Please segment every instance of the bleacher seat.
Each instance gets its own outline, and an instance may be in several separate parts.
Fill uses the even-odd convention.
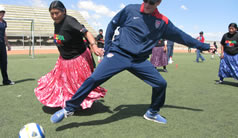
[[[2,5],[5,7],[6,11],[5,17],[4,17],[7,21],[8,26],[6,32],[7,30],[7,35],[10,42],[11,43],[23,41],[26,39],[31,37],[31,21],[29,20],[34,20],[34,30],[35,42],[42,42],[43,38],[47,44],[47,42],[52,42],[51,40],[54,32],[54,28],[53,21],[50,16],[50,14],[48,10],[48,8],[37,8],[26,6],[6,5]],[[67,9],[67,14],[72,16],[76,18],[81,24],[84,24],[87,29],[95,36],[97,35],[97,32],[92,28],[78,11]],[[28,21],[24,20],[22,19],[29,19]],[[15,39],[20,39],[18,40]],[[41,39],[39,40],[36,39]]]

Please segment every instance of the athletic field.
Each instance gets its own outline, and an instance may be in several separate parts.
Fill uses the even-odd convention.
[[[151,87],[131,74],[125,71],[117,75],[102,85],[108,92],[105,98],[95,103],[91,109],[77,112],[74,116],[68,118],[57,124],[50,123],[50,116],[59,109],[46,108],[35,97],[33,90],[37,85],[37,80],[42,76],[49,72],[54,66],[59,54],[36,54],[34,59],[26,55],[8,55],[8,71],[10,79],[17,83],[11,86],[0,86],[0,138],[14,138],[18,137],[18,133],[23,125],[32,122],[39,123],[45,130],[46,138],[233,138],[238,137],[238,81],[231,78],[225,80],[225,84],[221,85],[216,85],[219,63],[219,59],[216,55],[214,59],[210,59],[210,54],[205,54],[206,61],[202,63],[195,63],[196,54],[192,53],[175,53],[173,59],[175,63],[167,65],[168,73],[160,72],[168,83],[165,106],[161,110],[161,115],[167,118],[168,124],[164,125],[145,120],[142,117],[150,103],[151,97]]]

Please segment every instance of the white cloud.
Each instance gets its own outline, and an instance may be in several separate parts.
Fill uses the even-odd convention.
[[[123,3],[120,4],[120,9],[122,9],[127,6]]]
[[[78,2],[78,8],[81,9],[91,11],[104,16],[113,17],[116,13],[113,11],[112,11],[104,5],[98,5],[94,3],[92,2],[94,1],[88,0],[82,0]]]
[[[98,20],[96,19],[100,19],[102,16],[98,14],[94,14],[93,16],[92,14],[92,18]]]
[[[43,8],[48,7],[47,3],[42,0],[31,0],[32,6],[37,7],[45,7]]]
[[[71,6],[74,10],[76,7],[76,6],[72,4],[71,5]]]
[[[206,40],[210,40],[215,41],[213,40],[220,41],[224,33],[220,32],[211,32],[213,33],[210,32],[206,33],[205,31],[204,34],[205,38],[206,36]]]
[[[194,30],[199,30],[200,27],[198,25],[194,25],[193,29],[194,27]]]
[[[184,10],[188,10],[188,9],[185,5],[181,5],[181,7],[180,8]]]
[[[92,21],[92,25],[97,28],[99,28],[103,25],[99,22],[94,21],[93,23]]]
[[[184,29],[184,26],[183,25],[179,25],[178,28],[183,29]]]
[[[90,15],[88,11],[82,10],[83,11],[79,11],[84,18],[86,19],[90,19],[91,16]]]

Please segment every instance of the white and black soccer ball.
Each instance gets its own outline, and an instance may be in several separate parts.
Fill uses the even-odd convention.
[[[25,125],[24,126],[20,131],[19,134],[19,138],[45,138],[45,133],[43,127],[36,123],[29,123]]]

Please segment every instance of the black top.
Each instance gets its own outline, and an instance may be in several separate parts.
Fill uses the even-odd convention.
[[[230,55],[234,55],[238,54],[238,33],[236,32],[237,33],[233,34],[228,33],[224,34],[222,38],[221,43],[224,47],[224,51],[228,54]]]
[[[71,59],[76,57],[83,53],[86,49],[86,46],[83,39],[84,34],[88,31],[84,26],[85,25],[80,24],[74,17],[67,15],[65,17],[60,23],[56,24],[56,23],[54,24],[55,28],[54,37],[54,41],[59,51],[61,56],[65,59]]]
[[[96,40],[97,40],[97,44],[99,48],[104,48],[104,43],[101,42],[104,42],[103,35],[102,34],[98,34]]]

